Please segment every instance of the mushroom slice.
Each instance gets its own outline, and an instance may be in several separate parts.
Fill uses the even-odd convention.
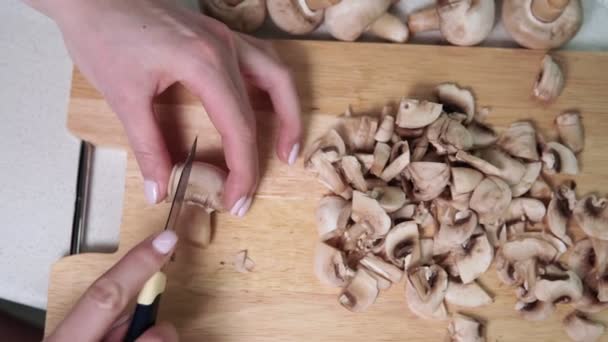
[[[511,201],[511,191],[508,185],[501,179],[497,177],[491,176],[481,181],[473,193],[470,200],[470,208],[476,211],[479,217],[479,222],[483,224],[491,224],[496,222],[501,219],[508,208]]]
[[[421,161],[425,156],[428,150],[429,144],[428,138],[425,135],[413,141],[413,146],[411,156],[411,161]]]
[[[515,272],[518,273],[522,280],[523,280],[516,290],[516,294],[519,301],[530,303],[536,301],[537,299],[534,291],[536,283],[538,272],[538,265],[536,259],[532,258],[514,263]]]
[[[375,139],[375,135],[378,127],[378,120],[369,116],[362,116],[352,124],[355,124],[349,131],[349,137],[350,145],[351,149],[358,152],[362,151],[366,152],[374,150]]]
[[[584,147],[584,131],[580,114],[576,112],[566,112],[556,116],[555,123],[561,142],[576,154],[582,151]]]
[[[575,243],[569,256],[568,263],[569,268],[577,274],[579,278],[583,279],[590,273],[596,262],[596,257],[592,243],[590,239],[584,239],[578,241]]]
[[[472,121],[475,114],[475,99],[471,91],[467,89],[459,87],[458,85],[451,83],[444,83],[436,86],[436,91],[439,101],[444,107],[444,111],[449,112],[457,112],[466,114],[466,118],[465,123],[469,123]]]
[[[301,35],[307,34],[315,30],[320,25],[323,20],[324,11],[320,10],[314,10],[307,5],[309,1],[301,0],[276,0],[272,1],[267,1],[267,4],[269,15],[274,23],[282,30],[290,34]]]
[[[550,55],[545,55],[542,61],[541,70],[535,83],[533,92],[534,96],[542,101],[549,102],[557,98],[561,93],[564,87],[564,78],[560,67],[553,59]]]
[[[456,160],[465,162],[475,168],[487,175],[502,177],[510,186],[517,185],[522,179],[526,171],[525,165],[521,162],[511,157],[504,152],[494,147],[478,150],[476,156],[463,151],[458,151],[456,154]]]
[[[234,264],[235,270],[240,273],[247,273],[252,272],[255,267],[255,263],[248,255],[248,251],[246,250],[241,250],[235,255]]]
[[[466,128],[458,121],[453,119],[446,115],[442,115],[437,120],[427,127],[426,134],[429,141],[435,148],[438,154],[453,154],[460,150],[469,150],[473,145],[473,138]]]
[[[391,152],[391,161],[389,165],[383,170],[380,176],[381,179],[387,182],[391,181],[394,178],[402,172],[410,163],[410,155],[409,146],[407,141],[402,141],[394,145]]]
[[[414,188],[414,197],[416,200],[425,201],[432,200],[440,195],[448,184],[450,177],[450,169],[448,164],[431,162],[413,162],[408,165],[408,169]]]
[[[425,202],[420,202],[416,208],[414,216],[414,221],[420,226],[422,233],[421,235],[427,237],[433,237],[438,229],[438,222],[429,210]]]
[[[477,186],[482,180],[485,177],[482,173],[474,169],[469,168],[465,167],[451,167],[451,174],[452,178],[450,187],[451,189],[452,195],[457,194],[463,194],[473,192]]]
[[[468,284],[462,284],[460,281],[450,280],[448,286],[445,299],[448,304],[461,306],[464,307],[478,307],[487,305],[493,302],[493,298],[475,281]]]
[[[563,241],[557,238],[553,234],[542,231],[540,232],[526,231],[528,232],[520,232],[515,235],[514,239],[522,238],[535,238],[543,240],[548,242],[556,249],[557,253],[555,258],[558,258],[567,251],[568,247]],[[513,228],[513,225],[508,226]]]
[[[394,283],[398,283],[403,276],[403,271],[392,264],[386,262],[374,255],[368,254],[364,258],[360,260],[360,264],[367,268],[369,270]]]
[[[572,271],[567,271],[565,275],[541,275],[537,281],[535,287],[535,296],[541,301],[553,303],[558,302],[567,302],[565,303],[575,302],[582,297],[583,287],[581,279]]]
[[[546,145],[542,155],[542,160],[544,164],[544,171],[549,174],[554,174],[559,173],[571,175],[577,175],[579,172],[578,162],[576,157],[570,149],[560,143],[554,142],[548,142]]]
[[[373,162],[370,168],[370,172],[375,176],[380,177],[385,167],[389,160],[391,153],[391,147],[384,143],[379,142],[375,145],[373,156]]]
[[[358,191],[354,191],[353,194],[351,219],[358,223],[367,223],[373,230],[372,237],[381,237],[387,234],[391,226],[391,219],[378,202],[378,201]]]
[[[512,262],[522,261],[531,258],[535,257],[544,262],[550,262],[556,259],[558,252],[556,248],[549,242],[547,240],[536,237],[525,236],[521,236],[505,243],[501,248],[501,253],[507,261]]]
[[[395,127],[395,132],[400,139],[398,140],[401,140],[401,138],[407,139],[418,138],[423,136],[425,132],[425,128],[411,129],[409,128]]]
[[[374,160],[374,155],[369,153],[355,153],[354,156],[360,164],[361,165],[362,173],[364,174],[368,172],[371,168],[373,166]]]
[[[434,241],[434,249],[435,253],[442,254],[447,252],[467,242],[477,227],[478,223],[477,216],[474,211],[467,210],[456,212],[454,215],[453,222],[446,222],[442,223]]]
[[[353,272],[347,265],[344,255],[342,252],[330,246],[323,242],[318,242],[315,252],[314,272],[318,280],[325,285],[333,287],[342,287],[346,285]]]
[[[412,253],[412,257],[409,265],[410,267],[422,265],[426,265],[431,263],[433,259],[433,250],[434,242],[432,238],[423,238],[419,240],[419,253],[416,252]]]
[[[606,223],[608,220],[608,209],[607,211],[608,199],[596,196],[593,193],[582,198],[577,204],[573,211],[575,223],[590,237],[603,240],[608,240],[608,231]]]
[[[463,244],[456,257],[456,263],[461,279],[464,284],[467,284],[475,280],[489,268],[492,262],[494,254],[494,249],[490,244],[486,234],[483,230],[479,229],[476,233],[474,233],[468,241]]]
[[[313,170],[317,175],[318,181],[334,193],[339,195],[349,200],[351,196],[351,191],[333,165],[330,160],[327,159],[327,155],[320,151],[318,152],[312,155],[309,160],[311,165],[309,168]]]
[[[448,318],[443,301],[447,291],[448,281],[447,273],[439,265],[432,265],[430,266],[421,266],[414,268],[407,272],[406,283],[406,298],[408,306],[411,312],[424,319],[433,319],[444,320]]]
[[[598,313],[608,309],[608,302],[600,302],[597,296],[597,292],[589,287],[588,285],[584,284],[584,288],[582,297],[577,301],[573,303],[573,307],[578,310],[587,313]]]
[[[388,213],[392,213],[398,210],[404,206],[406,202],[406,195],[401,188],[397,187],[389,186],[384,186],[382,187],[376,187],[371,190],[370,196],[378,201],[381,207]]]
[[[598,322],[593,321],[586,317],[582,312],[574,311],[565,317],[563,320],[564,329],[572,341],[579,342],[589,342],[598,341],[605,331],[605,326]]]
[[[496,262],[496,268],[498,279],[504,284],[510,286],[518,286],[522,284],[525,280],[523,276],[515,266],[515,262],[507,259],[503,256],[502,249],[499,249],[497,253],[495,258]]]
[[[472,318],[457,313],[453,315],[449,325],[448,326],[448,333],[449,335],[447,340],[451,342],[485,342],[485,338],[483,335],[483,324]]]
[[[350,281],[343,290],[339,297],[339,303],[348,310],[354,312],[361,312],[365,310],[374,303],[379,293],[377,281],[374,278],[365,268],[360,267]]]
[[[574,183],[566,182],[558,187],[558,188],[554,193],[552,198],[548,206],[547,211],[546,221],[549,228],[552,233],[568,245],[572,245],[572,241],[567,232],[568,222],[573,213],[575,198]]]
[[[608,263],[608,241],[592,238],[591,239],[593,249],[595,256],[595,269],[597,281],[597,285],[598,299],[602,302],[608,302],[608,275],[607,271]]]
[[[375,135],[375,140],[378,142],[386,143],[390,141],[394,131],[395,123],[395,118],[391,115],[385,115]]]
[[[385,257],[396,266],[402,269],[409,269],[412,260],[417,259],[421,259],[420,253],[418,225],[412,221],[408,221],[399,224],[389,231],[385,239],[384,248]]]
[[[252,32],[258,29],[264,22],[266,15],[266,5],[264,0],[243,0],[239,1],[219,0],[202,1],[201,3],[208,14],[226,24],[231,29],[243,32]]]
[[[450,205],[456,209],[462,211],[468,210],[470,205],[470,199],[472,195],[472,191],[468,193],[460,194],[455,194],[457,195],[452,194],[452,200],[450,201]]]
[[[542,162],[532,162],[525,165],[525,171],[519,183],[511,187],[513,197],[519,197],[523,195],[527,192],[532,190],[539,178],[540,173],[542,169]],[[536,198],[540,198],[531,193],[530,196]],[[550,193],[550,187],[549,189],[549,195]]]
[[[348,181],[355,189],[363,192],[367,192],[367,185],[363,175],[362,167],[356,157],[352,156],[344,156],[341,160],[341,168],[345,177]]]
[[[346,154],[346,147],[344,141],[340,135],[335,129],[332,129],[319,139],[315,140],[307,150],[304,156],[305,166],[308,168],[312,167],[311,160],[312,156],[320,151],[324,155],[325,159],[332,163],[339,161],[341,157]]]
[[[341,237],[341,249],[346,252],[350,252],[354,251],[359,247],[360,243],[360,239],[367,237],[371,233],[372,229],[365,223],[355,223],[345,230]]]
[[[413,99],[404,99],[401,100],[398,111],[396,121],[397,127],[415,129],[425,127],[431,124],[441,115],[443,106],[437,103],[425,101],[420,101]]]
[[[468,126],[468,130],[471,135],[473,139],[473,149],[476,149],[490,146],[495,144],[498,139],[498,137],[496,133],[493,129],[486,125],[482,124],[478,122],[473,122]]]
[[[548,319],[552,315],[555,310],[555,305],[550,302],[536,301],[528,303],[520,301],[518,301],[515,306],[515,308],[524,319],[530,321],[542,321]]]
[[[530,197],[531,197],[546,201],[552,198],[553,191],[546,181],[541,178],[537,178],[534,182],[530,188],[528,193]]]
[[[349,202],[338,196],[330,195],[322,198],[316,212],[316,219],[318,234],[321,240],[325,241],[339,235],[345,229],[351,214],[351,207]]]
[[[401,208],[394,212],[390,213],[390,215],[393,220],[395,224],[401,223],[405,221],[409,221],[413,220],[416,212],[417,205],[412,203],[410,203],[405,205]]]
[[[536,130],[530,121],[520,121],[511,124],[507,130],[502,134],[497,143],[507,152],[512,156],[534,161],[540,160],[537,148],[536,135]]]
[[[514,198],[509,205],[505,219],[508,223],[509,221],[524,220],[528,220],[532,222],[541,222],[545,216],[546,212],[545,204],[539,200],[531,198]]]

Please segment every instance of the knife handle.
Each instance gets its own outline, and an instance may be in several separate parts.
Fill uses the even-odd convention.
[[[166,287],[166,275],[160,271],[156,273],[146,282],[137,299],[137,303],[135,311],[127,332],[123,341],[126,342],[133,342],[143,334],[148,329],[156,323],[156,317],[161,296]]]

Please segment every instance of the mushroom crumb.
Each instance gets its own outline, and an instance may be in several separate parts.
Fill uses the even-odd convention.
[[[255,263],[248,255],[248,251],[246,250],[241,250],[235,255],[234,264],[235,270],[240,273],[247,273],[252,272],[255,267]]]

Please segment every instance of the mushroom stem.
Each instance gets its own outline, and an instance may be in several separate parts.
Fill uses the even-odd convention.
[[[368,31],[375,36],[386,40],[394,42],[403,43],[407,41],[409,37],[409,31],[407,26],[397,17],[389,13],[386,13],[381,16],[374,22],[368,27]]]
[[[409,30],[413,33],[420,32],[439,30],[440,26],[440,20],[439,16],[435,7],[431,7],[412,14],[409,16],[408,23]]]
[[[342,0],[305,0],[306,3],[308,7],[309,8],[314,11],[324,9],[334,5],[340,2]],[[235,0],[237,1],[241,1],[243,0]]]
[[[531,7],[532,14],[539,20],[545,22],[549,23],[554,21],[561,15],[568,4],[569,4],[570,0],[532,0]]]

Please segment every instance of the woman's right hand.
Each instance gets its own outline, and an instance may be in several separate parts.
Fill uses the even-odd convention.
[[[55,20],[61,29],[67,47],[74,61],[86,77],[105,97],[124,125],[131,146],[143,175],[146,198],[152,203],[157,203],[166,196],[167,185],[172,166],[168,150],[154,115],[153,98],[175,83],[180,82],[199,97],[221,137],[229,173],[225,189],[224,206],[231,209],[232,214],[242,216],[247,212],[258,183],[258,155],[255,117],[249,101],[245,85],[245,80],[269,93],[280,122],[280,130],[277,146],[277,154],[284,163],[293,164],[298,153],[301,134],[300,109],[296,90],[288,69],[280,62],[270,45],[264,42],[232,31],[219,21],[181,7],[170,0],[106,0],[94,1],[72,0],[27,0]]]

